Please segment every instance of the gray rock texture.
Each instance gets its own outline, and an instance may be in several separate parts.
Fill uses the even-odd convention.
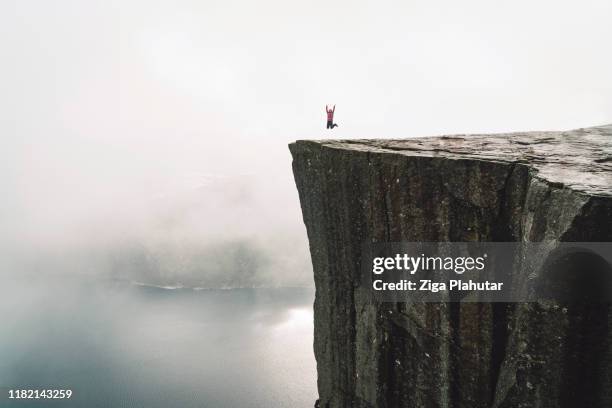
[[[403,241],[564,242],[612,242],[612,125],[562,132],[534,132],[487,135],[461,135],[390,140],[344,140],[298,141],[290,145],[294,172],[310,246],[316,287],[314,347],[318,371],[319,407],[612,407],[612,354],[611,339],[612,319],[608,304],[505,303],[451,303],[417,304],[373,302],[370,293],[359,287],[362,243]]]

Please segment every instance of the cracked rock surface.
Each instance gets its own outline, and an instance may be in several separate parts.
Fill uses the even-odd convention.
[[[374,302],[368,292],[359,287],[362,242],[429,241],[538,242],[543,241],[612,242],[612,125],[562,132],[533,132],[487,135],[461,135],[390,140],[344,140],[298,141],[290,145],[294,174],[310,245],[316,287],[314,348],[318,367],[319,407],[607,407],[612,405],[612,349],[610,341],[611,315],[607,304],[518,303],[445,303],[415,304]]]

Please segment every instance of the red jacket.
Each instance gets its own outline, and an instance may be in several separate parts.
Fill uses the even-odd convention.
[[[327,105],[326,104],[327,120],[329,121],[333,121],[333,116],[335,109],[335,104],[333,108],[334,109],[328,109]]]

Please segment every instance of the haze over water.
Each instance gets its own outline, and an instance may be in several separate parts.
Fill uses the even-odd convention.
[[[0,292],[0,307],[11,312],[3,315],[0,331],[0,385],[3,407],[112,407],[121,408],[214,407],[312,407],[317,397],[315,364],[312,349],[312,309],[313,291],[309,289],[249,289],[217,290],[167,289],[110,282],[93,285],[89,282],[66,283],[39,282],[29,286],[5,285]],[[70,388],[74,393],[72,399],[59,401],[8,401],[5,396],[8,388]]]

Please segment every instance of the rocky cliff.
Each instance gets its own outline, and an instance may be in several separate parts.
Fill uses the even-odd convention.
[[[314,346],[318,372],[319,403],[320,407],[600,407],[612,405],[612,318],[607,304],[514,303],[437,303],[419,304],[374,302],[370,293],[359,287],[362,243],[404,241],[510,242],[549,241],[612,241],[612,125],[564,132],[535,132],[488,135],[460,135],[399,140],[344,140],[298,141],[290,145],[294,172],[310,246],[316,285]]]

